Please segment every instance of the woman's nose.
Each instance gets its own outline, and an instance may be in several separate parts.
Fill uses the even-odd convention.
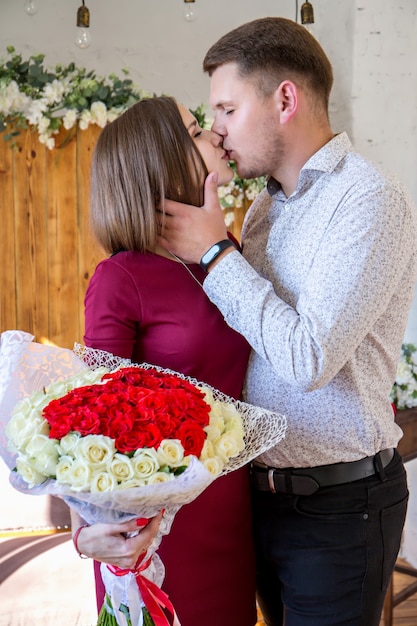
[[[212,130],[210,131],[211,135],[211,140],[214,146],[217,147],[222,143],[223,139],[223,137],[215,131]]]

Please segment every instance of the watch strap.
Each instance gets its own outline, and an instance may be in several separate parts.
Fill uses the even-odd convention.
[[[236,248],[235,244],[230,239],[226,239],[218,242],[209,248],[201,258],[200,265],[203,270],[207,272],[210,266],[221,253],[225,250],[230,247]]]

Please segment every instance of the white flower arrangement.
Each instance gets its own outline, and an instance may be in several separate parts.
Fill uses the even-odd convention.
[[[391,391],[391,400],[398,410],[417,407],[417,347],[413,344],[402,344],[401,356],[398,363],[395,381]]]
[[[85,131],[91,123],[103,127],[116,118],[146,94],[135,87],[128,77],[128,70],[123,70],[124,78],[120,79],[114,73],[105,78],[97,77],[94,71],[88,71],[84,68],[77,68],[73,62],[66,66],[59,64],[49,69],[44,66],[45,54],[31,55],[26,61],[15,50],[14,46],[7,46],[7,58],[0,63],[0,132],[6,129],[5,140],[18,136],[21,130],[31,127],[38,132],[40,142],[50,149],[55,147],[55,136],[63,126],[68,131],[76,126]]]
[[[94,71],[76,67],[74,63],[66,65],[58,64],[53,68],[46,68],[44,64],[45,54],[32,55],[25,61],[13,46],[7,46],[7,58],[0,60],[0,132],[5,131],[4,140],[14,139],[24,129],[31,128],[37,131],[40,142],[51,150],[55,147],[55,137],[63,126],[67,131],[77,127],[85,131],[92,123],[102,128],[119,116],[136,102],[150,94],[137,88],[128,77],[128,69],[123,70],[124,78],[120,79],[115,74],[111,74],[106,78],[98,77]],[[228,226],[232,224],[234,218],[233,209],[238,208],[251,203],[265,184],[264,177],[248,180],[241,178],[237,175],[235,165],[230,163],[236,175],[230,183],[219,188],[220,203],[225,212],[225,219]],[[192,111],[201,127],[210,128],[212,122],[206,115],[202,104]]]

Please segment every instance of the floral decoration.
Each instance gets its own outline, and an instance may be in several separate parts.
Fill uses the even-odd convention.
[[[67,65],[57,64],[52,68],[45,67],[45,54],[34,54],[25,59],[12,46],[8,46],[6,59],[0,59],[0,132],[5,131],[4,140],[14,139],[23,129],[32,128],[38,133],[39,141],[52,150],[55,146],[55,135],[63,128],[70,130],[76,127],[86,131],[90,124],[95,124],[102,128],[108,123],[114,120],[135,103],[150,94],[133,85],[128,69],[123,69],[124,78],[119,78],[113,73],[106,77],[99,77],[93,70],[77,67],[72,62]],[[221,205],[225,212],[225,219],[228,227],[234,222],[233,209],[249,205],[266,183],[263,177],[249,180],[242,179],[237,175],[235,165],[230,163],[236,175],[229,184],[219,188],[219,197]],[[200,105],[192,111],[201,127],[211,128],[211,121],[206,115],[204,105]]]
[[[391,391],[391,401],[398,410],[412,408],[417,406],[417,348],[413,343],[402,344],[401,356],[398,363],[395,381]]]
[[[142,486],[172,480],[186,469],[192,456],[197,457],[213,475],[219,475],[228,460],[244,449],[243,428],[239,414],[233,406],[214,399],[209,387],[198,388],[188,381],[167,373],[131,366],[111,373],[104,367],[94,370],[87,369],[64,381],[53,382],[47,390],[36,392],[16,405],[7,427],[10,449],[17,454],[16,471],[32,487],[50,478],[69,486],[75,491],[103,492]]]
[[[220,203],[225,212],[226,225],[232,225],[234,218],[233,209],[243,207],[247,209],[256,197],[260,191],[264,188],[266,181],[266,177],[261,177],[253,179],[244,179],[238,176],[234,162],[230,162],[230,166],[234,171],[235,175],[231,182],[223,186],[219,187],[219,195]]]
[[[54,137],[62,126],[68,130],[76,126],[84,131],[91,123],[103,127],[144,96],[144,92],[138,89],[128,77],[128,70],[123,70],[124,78],[118,78],[115,74],[111,74],[106,78],[98,77],[94,71],[76,67],[74,63],[66,65],[58,64],[51,68],[44,67],[44,54],[32,55],[25,61],[13,46],[7,46],[7,56],[0,65],[0,132],[6,129],[5,139],[9,139],[19,134],[21,130],[31,127],[37,130],[40,142],[52,150],[55,145]]]

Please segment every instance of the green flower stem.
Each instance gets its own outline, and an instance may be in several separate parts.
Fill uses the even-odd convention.
[[[150,615],[149,611],[144,606],[143,612],[144,622],[144,626],[155,626],[154,622]]]
[[[97,626],[117,626],[117,621],[115,615],[107,610],[106,606],[112,611],[112,606],[111,602],[110,597],[106,594],[104,602],[98,617]],[[143,609],[143,622],[144,626],[156,626],[149,612],[145,606]],[[119,610],[125,614],[127,621],[128,626],[133,626],[130,619],[129,608],[125,605],[121,605]]]

